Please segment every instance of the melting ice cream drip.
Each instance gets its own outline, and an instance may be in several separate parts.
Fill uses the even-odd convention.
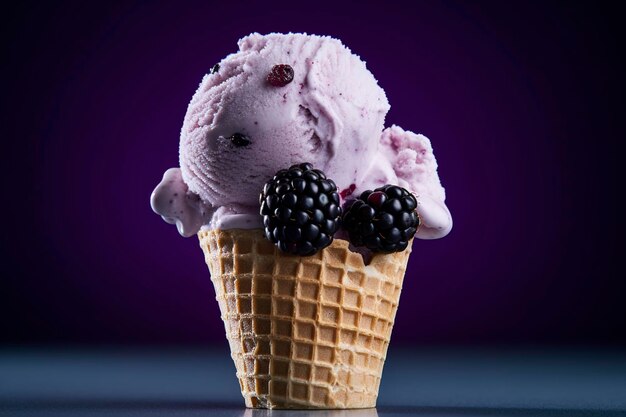
[[[189,191],[188,187],[183,180],[180,168],[170,168],[164,173],[163,178],[151,195],[151,206],[154,212],[158,214],[168,223],[175,224],[180,234],[186,237],[195,235],[200,229],[210,218],[213,210],[201,200],[199,196]]]

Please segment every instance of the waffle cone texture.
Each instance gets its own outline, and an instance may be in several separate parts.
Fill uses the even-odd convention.
[[[366,266],[361,255],[349,250],[347,240],[335,239],[332,244],[312,256],[302,257],[285,254],[265,238],[261,229],[202,230],[198,235],[210,271],[241,389],[247,407],[264,408],[319,408],[323,409],[366,408],[375,406],[383,368],[411,246],[402,252],[390,254],[375,254]]]

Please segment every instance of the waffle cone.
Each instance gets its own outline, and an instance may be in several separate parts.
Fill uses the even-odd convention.
[[[331,245],[308,258],[284,254],[265,238],[261,229],[201,230],[199,237],[211,275],[240,385],[247,407],[270,408],[365,408],[375,407],[384,362],[396,312],[410,249],[394,254],[376,254],[366,266],[361,255],[349,250],[347,241],[335,239]]]

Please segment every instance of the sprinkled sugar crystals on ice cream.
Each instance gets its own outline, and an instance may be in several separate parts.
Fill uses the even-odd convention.
[[[422,240],[444,237],[452,226],[430,141],[424,136],[393,126],[384,129],[384,118],[390,107],[384,92],[363,61],[335,38],[302,34],[252,34],[239,41],[239,51],[224,58],[204,78],[189,105],[180,136],[180,168],[169,169],[151,196],[152,208],[185,236],[198,235],[214,284],[243,396],[248,407],[285,408],[358,408],[374,406],[403,279],[414,236]]]

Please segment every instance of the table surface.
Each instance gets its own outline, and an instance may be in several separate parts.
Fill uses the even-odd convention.
[[[0,416],[237,416],[253,417],[266,416],[280,417],[288,415],[321,417],[462,416],[626,416],[626,350],[594,349],[397,349],[389,348],[376,409],[323,411],[275,411],[245,409],[235,376],[234,366],[226,348],[216,350],[146,349],[48,349],[0,348]]]

